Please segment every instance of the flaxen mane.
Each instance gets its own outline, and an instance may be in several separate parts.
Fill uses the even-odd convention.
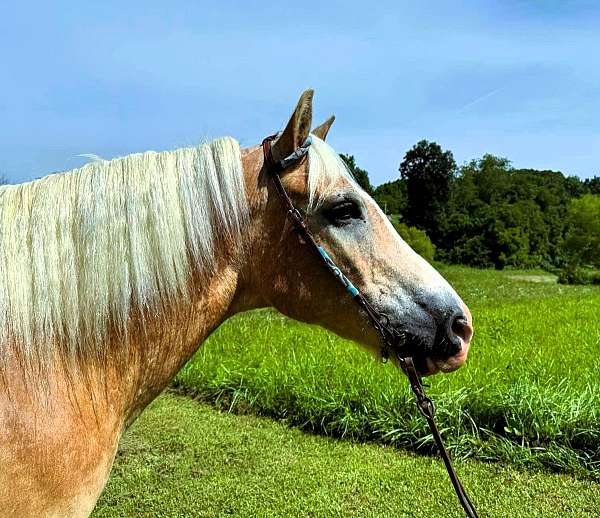
[[[132,310],[144,312],[158,304],[186,295],[192,261],[208,274],[214,264],[216,239],[225,235],[236,239],[244,227],[248,212],[239,144],[233,138],[222,138],[199,146],[158,153],[148,152],[107,161],[99,160],[72,171],[53,175],[28,183],[0,187],[0,357],[5,343],[14,343],[26,357],[48,358],[56,344],[66,347],[63,353],[72,356],[89,353],[96,355],[104,343],[109,324],[124,332]],[[309,198],[311,207],[318,206],[323,193],[342,175],[348,177],[347,171],[336,153],[320,139],[314,137],[309,154]]]

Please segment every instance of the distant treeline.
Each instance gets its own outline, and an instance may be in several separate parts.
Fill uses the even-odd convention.
[[[583,180],[554,171],[513,168],[509,160],[489,155],[457,167],[451,152],[443,150],[437,143],[422,140],[407,152],[399,168],[399,179],[374,187],[370,184],[368,173],[356,165],[354,157],[346,155],[342,157],[363,188],[369,192],[392,219],[425,232],[435,247],[435,260],[483,267],[538,267],[571,271],[587,267],[600,267],[600,177]]]

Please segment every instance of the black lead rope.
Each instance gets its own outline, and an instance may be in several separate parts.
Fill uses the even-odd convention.
[[[276,162],[272,156],[271,143],[278,135],[272,135],[263,140],[264,167],[273,180],[277,192],[287,211],[295,230],[309,246],[321,259],[332,275],[342,283],[353,299],[366,314],[372,327],[378,332],[381,338],[381,355],[384,362],[393,354],[407,377],[416,399],[416,406],[427,422],[460,504],[469,518],[478,518],[476,511],[454,469],[434,419],[435,410],[431,399],[425,394],[421,379],[414,365],[411,353],[405,342],[404,334],[391,325],[388,316],[375,309],[335,264],[323,247],[317,244],[302,215],[294,205],[281,181],[279,173],[300,160],[307,154],[311,141],[311,137],[288,157]]]
[[[428,423],[431,432],[456,494],[462,507],[469,518],[478,518],[475,508],[462,485],[452,464],[448,453],[443,442],[441,435],[436,425],[434,418],[435,409],[432,401],[425,393],[419,376],[415,368],[411,357],[402,357],[398,356],[398,360],[403,370],[407,376],[412,390],[415,395],[417,407]]]

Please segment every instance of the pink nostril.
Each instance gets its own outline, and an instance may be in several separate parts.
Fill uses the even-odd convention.
[[[468,344],[473,334],[473,330],[468,320],[464,315],[460,315],[455,318],[452,323],[451,327],[451,331],[463,341],[463,343]]]

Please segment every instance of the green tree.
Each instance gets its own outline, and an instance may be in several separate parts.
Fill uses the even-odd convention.
[[[570,176],[563,179],[565,187],[571,197],[578,197],[588,192],[588,190],[584,182],[579,178],[575,176]]]
[[[400,179],[394,181],[385,183],[380,185],[375,188],[373,197],[386,214],[391,215],[398,215],[402,213],[406,206],[406,184],[404,180]]]
[[[567,221],[567,232],[563,243],[563,247],[569,266],[587,266],[600,267],[600,195],[587,194],[571,201],[568,208]]]
[[[450,184],[456,170],[456,165],[451,151],[444,151],[437,143],[422,140],[407,152],[400,166],[401,177],[406,183],[406,206],[403,213],[404,218],[407,224],[424,230],[437,245],[440,239],[439,229],[446,205],[450,196]]]
[[[442,237],[438,246],[438,257],[445,260],[479,266],[502,268],[507,265],[520,267],[539,266],[557,266],[562,262],[560,246],[565,227],[566,208],[575,184],[571,178],[565,178],[560,172],[523,169],[513,169],[509,160],[489,155],[463,165],[451,185],[451,196],[441,226]]]
[[[594,177],[586,179],[583,183],[585,188],[588,193],[593,194],[600,195],[600,177],[598,176],[594,176]]]
[[[357,166],[354,155],[341,154],[338,156],[343,160],[347,167],[350,172],[362,189],[370,195],[373,195],[374,190],[370,182],[368,172],[365,170]]]

